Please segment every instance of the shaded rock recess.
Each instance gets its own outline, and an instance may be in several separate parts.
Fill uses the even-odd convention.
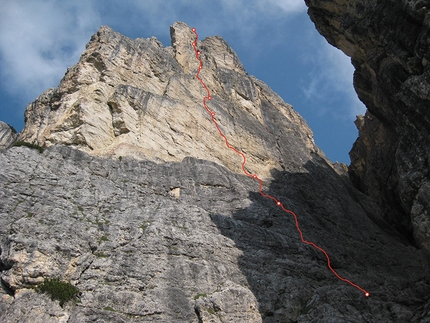
[[[409,240],[430,252],[430,175],[429,170],[430,148],[430,14],[430,2],[426,0],[373,1],[363,0],[344,1],[340,0],[319,1],[315,0],[305,0],[309,8],[308,13],[319,31],[330,43],[343,51],[350,57],[355,68],[354,85],[359,97],[365,104],[368,110],[365,116],[360,116],[356,122],[359,132],[359,136],[350,153],[351,159],[349,174],[356,187],[377,201],[384,212],[384,218]]]

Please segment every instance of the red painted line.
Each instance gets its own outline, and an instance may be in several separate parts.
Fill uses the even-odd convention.
[[[242,165],[242,169],[245,175],[259,181],[259,193],[264,197],[273,200],[277,206],[281,207],[284,212],[291,214],[294,218],[296,227],[302,242],[315,248],[323,253],[327,260],[327,265],[328,267],[338,279],[347,283],[363,292],[366,297],[370,297],[370,293],[358,285],[347,279],[339,275],[331,266],[330,257],[324,249],[314,243],[303,238],[303,233],[299,226],[297,215],[292,211],[284,207],[281,202],[274,197],[270,195],[263,193],[263,181],[255,174],[251,174],[245,169],[246,159],[245,155],[229,144],[228,139],[221,130],[215,118],[215,113],[208,108],[207,101],[212,99],[210,91],[202,79],[199,75],[203,67],[202,59],[200,58],[201,52],[197,49],[198,35],[195,28],[190,29],[195,35],[195,39],[192,43],[196,58],[199,62],[199,66],[195,76],[199,80],[203,87],[207,91],[207,95],[203,99],[203,106],[211,116],[211,119],[218,131],[220,135],[225,141],[226,146],[242,157],[243,160]]]

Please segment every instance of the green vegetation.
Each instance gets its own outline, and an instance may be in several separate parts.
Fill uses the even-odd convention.
[[[94,223],[98,225],[102,225],[104,224],[108,225],[110,222],[110,221],[103,218],[101,219],[100,220],[98,216],[97,216],[95,221]]]
[[[19,205],[20,204],[24,202],[24,200],[21,200],[17,202],[13,209],[13,211],[15,211]]]
[[[29,143],[22,141],[16,141],[13,146],[24,146],[33,149],[37,149],[41,154],[44,150],[44,148],[38,145]]]
[[[151,222],[143,222],[141,226],[139,227],[141,228],[143,232],[145,232],[147,228],[151,225]]]
[[[71,300],[76,300],[80,293],[79,289],[68,282],[62,281],[56,278],[49,279],[45,278],[44,282],[39,286],[35,289],[39,293],[45,293],[51,296],[51,300],[58,300],[61,307],[67,302]]]
[[[106,254],[105,254],[102,252],[95,252],[94,255],[99,258],[107,258],[110,256]]]
[[[13,125],[7,124],[10,128],[13,134],[16,134],[17,133],[16,129],[12,126]]]
[[[200,298],[201,297],[207,297],[207,294],[202,293],[204,294],[202,294],[200,293],[194,296],[194,300],[196,300]]]
[[[110,241],[107,235],[103,235],[100,239],[100,242],[104,241],[107,242],[105,241]]]
[[[107,307],[102,308],[107,311],[116,312],[112,307],[107,306]]]
[[[120,156],[118,157],[119,161],[122,161],[122,158],[124,157]]]

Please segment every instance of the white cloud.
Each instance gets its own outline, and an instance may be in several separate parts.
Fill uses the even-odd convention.
[[[306,11],[306,7],[303,0],[221,0],[221,3],[225,10],[235,15],[239,18],[245,14],[245,16],[256,18],[259,16],[269,13],[272,15],[274,14],[278,16],[282,15],[285,19],[285,15],[294,14]]]
[[[59,0],[31,0],[9,1],[0,0],[0,66],[1,86],[13,95],[18,95],[27,103],[49,87],[56,87],[67,68],[76,63],[90,37],[102,23],[119,27],[123,33],[131,32],[140,37],[165,35],[164,41],[168,40],[168,26],[178,20],[182,20],[198,28],[201,39],[206,35],[220,35],[230,40],[235,48],[245,48],[248,56],[258,60],[259,55],[276,43],[287,43],[293,30],[279,23],[302,14],[304,19],[309,19],[303,14],[306,10],[303,0],[221,0],[217,2],[203,2],[191,0],[172,1],[168,0],[132,0],[126,1],[107,0],[100,2],[89,0],[77,0],[68,2]],[[326,43],[322,37],[306,38],[304,34],[304,41],[315,45],[315,49],[303,57],[313,69],[302,91],[306,96],[315,100],[327,100],[325,93],[335,93],[348,97],[349,103],[340,114],[348,114],[348,118],[358,113],[362,113],[364,108],[357,98],[352,88],[352,67],[347,57]],[[255,39],[263,39],[267,33],[267,44],[255,43]]]
[[[0,24],[0,64],[1,86],[13,95],[18,94],[30,101],[47,88],[56,86],[68,67],[76,63],[90,37],[98,28],[103,20],[103,24],[116,24],[126,30],[141,30],[143,35],[166,34],[166,28],[175,21],[188,19],[190,24],[195,23],[206,35],[230,35],[234,32],[234,40],[251,49],[256,47],[252,44],[253,35],[261,29],[261,22],[273,19],[282,19],[288,15],[306,10],[302,0],[223,0],[211,3],[188,0],[175,1],[165,0],[131,0],[126,2],[108,0],[101,2],[89,0],[72,1],[50,0],[23,0],[19,1],[1,1]],[[212,9],[217,9],[218,15],[214,15]],[[272,29],[271,33],[280,32]]]
[[[13,94],[17,94],[31,100],[47,88],[56,86],[68,66],[76,63],[86,43],[99,26],[99,18],[92,8],[89,1],[77,1],[71,2],[48,0],[37,0],[35,1],[11,1],[2,4],[2,10],[0,14],[0,46],[2,87],[6,89]]]
[[[268,6],[272,6],[276,9],[281,9],[281,10],[283,14],[287,13],[289,14],[294,13],[298,13],[303,12],[307,10],[307,8],[303,0],[269,0],[265,1],[259,1],[260,4],[266,7]]]
[[[354,68],[351,63],[349,57],[339,50],[329,44],[321,37],[311,40],[314,44],[314,51],[306,54],[304,58],[311,67],[311,70],[305,78],[306,82],[302,89],[304,94],[308,100],[318,102],[321,108],[317,111],[320,114],[330,113],[338,119],[349,120],[354,120],[357,114],[364,114],[366,108],[358,98],[352,83]],[[337,101],[341,101],[343,105],[336,104],[335,109],[330,106]]]
[[[134,12],[130,18],[134,26],[143,25],[148,28],[153,32],[164,33],[167,26],[171,24],[175,21],[181,20],[197,28],[206,35],[221,35],[225,37],[232,34],[241,36],[234,39],[238,41],[242,41],[244,45],[254,38],[255,32],[260,32],[264,28],[270,28],[272,23],[274,25],[281,20],[306,11],[306,7],[303,0],[227,0],[209,1],[181,0],[173,2],[170,0],[129,0],[127,6],[117,7],[123,13],[127,10]],[[269,32],[273,34],[284,34],[284,32],[275,28]],[[145,19],[139,18],[139,13],[144,15]]]

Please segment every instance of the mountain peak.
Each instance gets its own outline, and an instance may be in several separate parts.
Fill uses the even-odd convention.
[[[62,144],[74,147],[94,155],[109,157],[130,156],[139,159],[158,161],[180,161],[186,157],[196,157],[216,162],[235,172],[241,172],[240,164],[226,148],[223,140],[218,136],[202,103],[204,91],[195,76],[198,66],[192,46],[195,39],[190,27],[181,22],[176,22],[170,28],[172,47],[165,47],[155,38],[133,40],[114,31],[110,27],[102,26],[89,42],[78,63],[69,69],[57,88],[48,90],[27,107],[25,128],[21,135],[22,140],[44,146]],[[272,169],[282,170],[288,167],[300,167],[318,149],[313,142],[312,133],[304,120],[286,103],[263,82],[247,74],[236,53],[220,36],[208,37],[197,44],[202,53],[203,69],[201,74],[214,97],[210,104],[232,144],[238,149],[246,152],[252,171],[268,178]]]

